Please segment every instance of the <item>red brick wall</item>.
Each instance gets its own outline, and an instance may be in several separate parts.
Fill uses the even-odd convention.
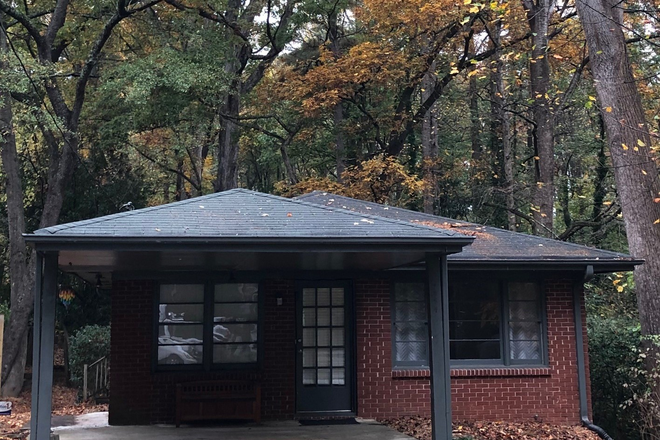
[[[283,281],[270,281],[261,285],[265,303],[263,367],[261,371],[191,372],[157,372],[152,374],[153,314],[154,289],[156,285],[151,281],[117,281],[113,283],[112,300],[111,361],[110,379],[111,385],[109,419],[110,424],[115,425],[162,423],[172,423],[174,419],[176,383],[185,381],[226,379],[247,380],[259,380],[262,385],[262,414],[264,418],[277,419],[290,418],[294,415],[295,383],[295,303],[293,282]],[[277,295],[283,298],[283,306],[277,306]]]
[[[545,282],[547,299],[548,319],[549,368],[525,369],[452,370],[452,411],[455,420],[499,420],[528,421],[536,419],[548,422],[579,424],[579,401],[577,381],[576,352],[572,306],[572,281]],[[389,309],[390,299],[388,281],[359,281],[355,283],[358,351],[358,412],[361,417],[377,418],[430,413],[430,396],[428,371],[393,372],[391,357],[391,326]]]
[[[295,411],[295,304],[294,285],[292,281],[269,281],[262,284],[265,305],[263,366],[260,372],[254,371],[175,373],[152,372],[153,315],[154,283],[150,281],[115,281],[112,294],[112,326],[110,423],[115,425],[130,424],[171,423],[174,417],[175,383],[188,380],[243,379],[259,380],[262,384],[262,413],[264,418],[277,419],[293,418]],[[572,303],[572,285],[570,281],[546,282],[548,317],[549,369],[452,370],[452,405],[454,418],[458,420],[532,420],[536,416],[543,421],[557,423],[579,423],[579,411]],[[392,372],[391,351],[390,286],[388,281],[371,280],[355,282],[357,334],[357,375],[358,415],[371,418],[430,413],[430,391],[427,371]],[[283,296],[283,306],[277,306],[277,295]]]

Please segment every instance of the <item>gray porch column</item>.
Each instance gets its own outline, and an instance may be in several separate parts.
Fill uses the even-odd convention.
[[[30,431],[30,440],[50,440],[52,400],[53,367],[55,320],[57,288],[58,254],[54,252],[43,253],[37,252],[35,284],[33,355],[32,390],[32,401]]]
[[[450,350],[449,345],[449,318],[447,270],[447,260],[446,255],[438,255],[426,254],[426,268],[428,284],[428,313],[430,342],[429,346],[430,352],[431,392],[432,440],[452,440],[451,412],[450,366],[449,361]]]

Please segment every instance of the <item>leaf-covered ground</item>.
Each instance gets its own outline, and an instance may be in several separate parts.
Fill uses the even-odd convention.
[[[489,422],[463,422],[454,424],[453,429],[454,439],[484,440],[600,440],[597,435],[583,427],[571,426],[561,426],[535,422],[521,423]],[[398,418],[379,420],[384,424],[396,430],[421,440],[431,440],[431,426],[429,418],[421,417],[402,417]]]
[[[31,393],[28,386],[26,389],[18,398],[5,398],[2,400],[11,401],[13,405],[11,416],[0,416],[0,440],[13,439],[21,439],[26,438],[28,432],[22,429],[30,419]],[[107,405],[94,405],[93,403],[77,404],[77,389],[68,387],[61,385],[55,385],[53,389],[53,414],[58,415],[78,415],[90,412],[107,411]]]

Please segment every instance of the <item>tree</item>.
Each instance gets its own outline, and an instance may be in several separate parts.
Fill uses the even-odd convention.
[[[644,264],[635,270],[635,281],[642,334],[647,335],[660,335],[660,255],[660,185],[656,158],[652,148],[652,142],[636,80],[633,74],[624,34],[623,9],[619,2],[610,0],[577,0],[576,5],[589,48],[589,59],[606,132],[619,197],[626,228],[630,252],[637,258],[646,260]]]
[[[57,223],[61,213],[67,186],[71,180],[79,158],[80,144],[79,125],[89,83],[99,64],[102,52],[117,25],[127,17],[155,6],[160,0],[129,1],[119,0],[113,9],[92,7],[85,15],[90,22],[80,23],[79,32],[92,28],[96,34],[86,42],[77,41],[68,33],[76,30],[75,19],[67,12],[75,6],[68,0],[57,0],[54,6],[47,10],[47,14],[31,12],[27,2],[20,5],[0,1],[0,12],[11,18],[24,33],[23,38],[24,50],[31,55],[41,74],[27,98],[31,102],[40,102],[45,96],[44,110],[51,118],[50,123],[39,126],[49,151],[47,186],[39,222],[39,227],[48,227]],[[6,173],[8,192],[11,187],[13,203],[7,205],[10,231],[14,231],[11,257],[16,259],[10,266],[12,315],[5,333],[2,377],[4,395],[15,396],[21,391],[24,379],[28,324],[33,305],[33,260],[23,253],[13,251],[25,247],[21,234],[25,232],[22,193],[19,172]],[[58,67],[66,72],[72,70],[72,77],[76,78],[72,88],[67,80],[58,74]],[[9,147],[6,151],[10,170],[16,160],[12,158],[13,153]],[[33,82],[27,69],[24,74]],[[74,5],[83,9],[86,5]]]

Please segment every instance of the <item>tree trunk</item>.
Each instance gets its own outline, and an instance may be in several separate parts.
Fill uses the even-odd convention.
[[[342,102],[340,102],[334,107],[333,114],[335,145],[336,167],[337,182],[342,182],[342,176],[346,167],[346,162],[345,139],[343,130],[344,110]],[[328,32],[330,43],[330,47],[336,60],[342,56],[341,51],[339,25],[338,21],[339,19],[338,9],[336,6],[329,15],[328,20],[329,27]]]
[[[421,136],[423,159],[423,173],[425,184],[425,188],[423,194],[423,209],[425,213],[431,214],[435,214],[435,204],[437,188],[437,167],[436,163],[438,154],[438,135],[437,131],[438,127],[437,121],[436,106],[434,105],[428,111],[422,121]],[[431,94],[436,81],[436,73],[435,75],[436,64],[432,63],[431,67],[424,77],[421,84],[421,99],[423,103]]]
[[[636,258],[644,259],[645,263],[635,269],[635,282],[642,333],[646,335],[660,335],[660,252],[660,222],[660,203],[653,200],[660,197],[660,184],[658,180],[658,169],[650,150],[651,140],[645,118],[641,100],[631,68],[622,29],[623,11],[618,2],[613,0],[582,0],[576,3],[588,45],[591,67],[598,99],[601,105],[619,198],[626,228],[630,253]]]
[[[217,179],[215,183],[215,191],[218,192],[236,188],[238,185],[238,156],[239,148],[238,141],[239,131],[236,122],[240,113],[240,92],[237,90],[228,94],[222,107],[221,124],[218,148],[218,162]]]
[[[11,315],[4,333],[5,352],[3,356],[2,381],[2,396],[18,396],[23,386],[27,347],[28,324],[32,309],[33,295],[32,287],[33,281],[31,258],[22,235],[25,231],[24,200],[20,168],[13,127],[13,117],[10,92],[0,88],[0,150],[5,179],[7,216],[9,237],[9,265],[11,285],[10,302]],[[9,67],[2,62],[8,51],[8,46],[4,32],[0,32],[0,73]],[[0,13],[0,25],[4,28],[3,17]]]
[[[540,235],[552,236],[553,224],[554,190],[554,174],[555,170],[554,151],[554,118],[549,97],[550,79],[550,66],[548,56],[548,33],[550,20],[554,7],[554,2],[549,0],[523,0],[523,4],[526,10],[528,24],[532,33],[532,46],[530,63],[529,67],[531,96],[533,100],[532,115],[535,125],[534,129],[535,165],[535,185],[533,189],[533,217],[537,225],[537,231]]]

